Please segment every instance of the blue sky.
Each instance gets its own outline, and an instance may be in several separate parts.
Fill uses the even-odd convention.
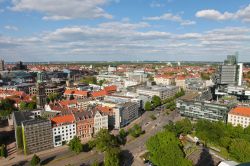
[[[10,61],[15,61],[19,60],[28,61],[80,61],[105,60],[109,61],[124,60],[174,60],[178,61],[191,60],[222,61],[228,55],[238,51],[240,56],[240,61],[250,61],[250,0],[134,0],[35,0],[0,0],[0,58]]]

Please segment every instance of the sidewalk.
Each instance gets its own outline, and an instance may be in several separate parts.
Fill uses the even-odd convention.
[[[30,159],[32,158],[34,154],[28,155],[27,156],[23,155],[19,155],[15,154],[15,155],[8,156],[7,158],[1,159],[0,160],[1,166],[5,166],[5,165],[7,166],[16,164],[22,161],[32,160]],[[65,146],[58,147],[44,151],[43,151],[36,153],[40,158],[49,156],[50,155],[56,155],[56,153],[61,152],[68,151],[68,147],[67,145],[63,145]]]

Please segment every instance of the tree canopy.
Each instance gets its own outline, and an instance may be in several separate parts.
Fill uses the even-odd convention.
[[[31,110],[36,109],[37,105],[36,107],[36,102],[35,101],[27,102],[22,101],[21,103],[20,101],[19,108],[21,110]]]
[[[190,120],[186,118],[187,119],[184,119],[175,123],[176,124],[172,123],[167,124],[169,125],[164,126],[165,129],[172,132],[176,134],[176,136],[180,135],[181,134],[190,134],[193,128],[193,126]]]
[[[137,124],[136,124],[131,128],[129,130],[129,134],[134,137],[136,137],[134,138],[141,136],[139,135],[143,134],[143,132],[141,126],[140,126]]]
[[[4,99],[3,98],[0,102],[0,117],[5,117],[9,115],[14,111],[16,110],[16,108],[14,104],[15,104],[15,101],[8,98]]]
[[[95,139],[95,143],[96,147],[99,151],[103,152],[107,150],[112,147],[116,147],[119,146],[118,142],[115,136],[109,133],[110,132],[106,129],[102,129],[96,134]]]
[[[153,96],[152,99],[152,103],[154,107],[157,107],[161,105],[161,100],[159,96]]]
[[[35,166],[39,164],[40,163],[40,159],[35,153],[34,156],[33,155],[31,162],[30,160],[30,165],[33,166]]]
[[[145,104],[145,110],[147,111],[151,111],[152,109],[152,107],[151,102],[147,101]]]
[[[75,137],[69,142],[69,146],[70,150],[76,152],[76,153],[80,153],[82,151],[83,147],[80,140],[77,136],[73,136]]]
[[[167,162],[169,164],[167,165],[176,166],[192,166],[191,162],[186,159],[184,154],[182,150],[182,146],[180,142],[173,133],[168,131],[163,131],[165,132],[160,132],[153,136],[146,142],[146,146],[149,151],[150,155],[149,158],[151,162],[155,165],[160,166],[165,166]]]
[[[104,156],[104,166],[119,166],[120,164],[120,148],[118,147],[113,147],[106,150],[108,151],[105,151]]]
[[[206,143],[211,143],[218,146],[225,148],[228,152],[230,156],[241,162],[243,162],[250,161],[250,126],[244,129],[240,126],[235,127],[230,124],[226,124],[222,122],[212,122],[205,120],[198,120],[198,121],[195,126],[196,131],[196,135]]]

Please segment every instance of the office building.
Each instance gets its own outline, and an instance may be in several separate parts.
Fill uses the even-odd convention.
[[[22,122],[23,138],[25,139],[24,148],[24,153],[27,154],[31,154],[39,152],[45,150],[50,149],[53,147],[52,140],[52,135],[51,122],[48,120],[42,119],[38,118],[40,119],[35,119],[24,121]]]
[[[179,91],[179,87],[173,86],[149,86],[151,87],[138,88],[137,90],[137,94],[140,95],[144,95],[152,97],[155,96],[159,96],[162,100],[172,97]]]
[[[180,99],[177,100],[176,103],[177,110],[182,116],[190,118],[195,120],[198,119],[204,119],[212,121],[222,121],[226,122],[227,120],[227,115],[230,110],[236,105],[236,102],[234,101],[224,102],[225,103],[219,102],[208,101],[194,100],[184,96]]]
[[[52,135],[51,122],[48,120],[37,118],[37,111],[34,113],[30,111],[26,112],[25,111],[19,112],[21,111],[16,111],[14,112],[13,112],[12,116],[15,132],[16,143],[17,147],[22,148],[25,154],[37,153],[37,152],[49,149],[54,147],[53,146]],[[25,138],[25,142],[21,142],[23,143],[17,141],[17,136],[21,136],[20,135],[16,133],[21,132],[22,137]],[[20,146],[23,145],[25,146]]]
[[[215,76],[215,80],[214,80],[216,84],[240,86],[242,85],[243,65],[242,63],[238,63],[237,60],[237,56],[229,55],[222,65],[219,66],[217,72]]]
[[[138,118],[139,114],[139,107],[138,103],[132,102],[128,102],[120,104],[119,103],[116,107],[112,108],[114,109],[115,119],[115,123],[114,127],[117,129],[119,129],[127,125],[133,121],[134,120]]]

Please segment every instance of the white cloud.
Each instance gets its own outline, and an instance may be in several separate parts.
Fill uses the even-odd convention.
[[[155,8],[164,7],[166,5],[164,4],[156,1],[152,1],[150,4],[150,7]]]
[[[98,18],[104,18],[111,19],[112,17],[113,16],[104,11],[104,9],[100,7],[105,5],[109,2],[111,1],[107,0],[59,0],[61,1],[55,0],[12,0],[13,6],[10,8],[14,11],[35,11],[40,12],[45,14],[46,15],[42,18],[48,20],[61,20],[79,18],[89,19]]]
[[[143,20],[155,21],[164,20],[176,22],[180,23],[182,25],[193,25],[197,23],[194,21],[189,20],[185,20],[178,15],[175,15],[171,13],[166,13],[160,16],[146,17],[144,17]]]
[[[10,25],[7,25],[3,27],[8,30],[18,31],[19,30],[18,27]]]
[[[240,9],[234,13],[225,11],[227,12],[222,13],[219,11],[212,9],[208,9],[199,11],[196,13],[196,17],[209,19],[214,20],[222,21],[225,20],[236,20],[236,19],[240,20],[244,22],[250,22],[250,3],[247,7]]]
[[[200,33],[190,33],[178,34],[162,31],[146,30],[149,24],[142,22],[135,23],[127,22],[108,22],[93,26],[72,26],[60,28],[53,31],[40,34],[41,35],[22,38],[14,37],[0,36],[0,51],[4,58],[9,61],[17,60],[32,61],[58,61],[97,60],[208,60],[212,61],[224,59],[226,55],[239,51],[241,60],[249,61],[250,43],[250,29],[246,27],[230,27],[212,30]]]

